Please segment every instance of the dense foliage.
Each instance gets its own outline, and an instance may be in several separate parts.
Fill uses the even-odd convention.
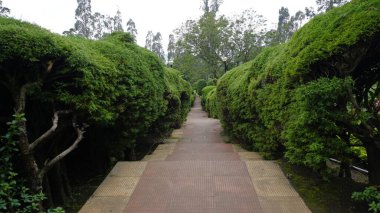
[[[378,188],[374,187],[368,187],[362,192],[355,192],[352,194],[352,198],[357,201],[363,201],[368,203],[369,205],[369,212],[373,212],[376,213],[380,211],[380,192]]]
[[[46,199],[45,195],[41,192],[36,194],[31,193],[29,188],[23,185],[22,178],[18,177],[18,175],[15,171],[13,162],[18,151],[17,143],[17,139],[19,136],[20,131],[19,127],[19,123],[26,119],[23,114],[16,114],[13,116],[13,120],[7,123],[8,127],[8,132],[0,140],[0,208],[2,211],[9,212],[23,213],[38,212],[40,203],[42,200]],[[59,213],[64,212],[62,208],[57,208],[48,210],[48,213]]]
[[[225,130],[231,135],[261,152],[268,158],[275,158],[284,155],[292,162],[310,167],[327,177],[329,172],[326,163],[327,157],[335,157],[349,164],[352,156],[352,145],[365,147],[367,151],[371,183],[380,183],[379,169],[375,167],[379,161],[379,127],[378,101],[380,94],[379,82],[380,22],[380,1],[355,0],[339,8],[335,8],[324,14],[318,15],[293,35],[287,43],[263,50],[255,59],[223,75],[219,82],[216,92],[217,104],[208,104],[208,111],[217,111]]]
[[[135,159],[137,150],[156,138],[162,137],[175,127],[179,127],[185,118],[193,98],[192,90],[189,83],[182,79],[178,70],[166,69],[157,55],[133,43],[134,39],[130,34],[114,33],[98,41],[94,41],[78,37],[63,37],[31,24],[12,19],[0,18],[0,122],[0,132],[6,133],[5,122],[12,119],[13,109],[25,114],[26,119],[18,126],[26,133],[16,143],[19,147],[22,142],[33,143],[37,141],[39,148],[34,150],[23,147],[25,151],[17,161],[20,172],[31,183],[36,183],[32,180],[44,177],[33,177],[37,172],[41,175],[47,159],[52,159],[68,147],[72,145],[79,128],[89,126],[84,135],[84,140],[68,159],[57,164],[45,178],[51,177],[54,184],[46,188],[48,197],[55,190],[59,196],[67,192],[62,188],[69,183],[59,182],[70,178],[74,179],[106,171],[113,160]],[[53,115],[57,115],[57,126],[53,133],[47,131],[49,137],[42,137],[44,132],[50,128]],[[32,169],[36,170],[33,175],[29,174]],[[64,198],[53,199],[61,202]],[[59,186],[59,190],[51,188]],[[33,188],[38,190],[40,185]],[[35,168],[28,168],[35,164]]]

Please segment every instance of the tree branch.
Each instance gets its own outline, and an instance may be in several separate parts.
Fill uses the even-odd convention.
[[[362,110],[361,109],[356,100],[353,94],[351,87],[349,87],[348,90],[348,92],[350,100],[354,107],[356,111],[356,114],[360,114],[358,113]],[[365,121],[362,121],[363,126],[370,131],[371,135],[374,132],[372,127]]]
[[[57,163],[60,161],[76,148],[77,148],[78,145],[80,141],[81,142],[84,137],[84,135],[85,131],[83,130],[89,126],[87,124],[83,124],[82,128],[81,126],[80,128],[76,123],[74,119],[73,120],[73,126],[75,129],[77,133],[77,137],[73,144],[65,150],[63,151],[51,160],[46,163],[45,163],[44,167],[40,170],[39,175],[40,178],[44,177],[47,172]]]
[[[19,93],[19,96],[17,97],[16,104],[17,105],[16,112],[21,113],[23,113],[25,109],[26,95],[27,90],[31,87],[38,84],[38,82],[34,82],[32,83],[27,83],[22,86]]]
[[[71,112],[72,111],[66,110],[61,110],[63,111],[59,111],[55,112],[53,117],[52,124],[51,128],[48,130],[38,138],[32,143],[29,146],[30,151],[33,152],[35,148],[41,144],[42,144],[47,141],[46,139],[54,133],[58,126],[59,116],[61,114],[67,114]]]

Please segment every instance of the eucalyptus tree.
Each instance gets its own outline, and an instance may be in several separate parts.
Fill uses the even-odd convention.
[[[77,0],[78,5],[75,12],[75,19],[76,21],[74,27],[76,34],[87,38],[91,38],[93,34],[92,30],[93,18],[91,8],[91,0]]]
[[[99,39],[103,37],[103,36],[106,32],[105,25],[105,21],[106,17],[104,15],[97,12],[93,15],[92,24],[93,36],[95,39]]]
[[[152,42],[152,51],[156,53],[162,61],[165,61],[165,54],[162,43],[162,36],[160,32],[157,32],[156,35],[154,35]]]
[[[6,7],[3,7],[2,4],[2,0],[0,0],[0,16],[3,16],[7,17],[10,13],[10,9]]]
[[[168,61],[172,61],[174,59],[175,49],[175,38],[173,34],[170,34],[169,37],[169,39],[167,51],[167,59]]]
[[[137,31],[135,22],[131,19],[129,19],[127,23],[127,32],[129,32],[136,40],[136,37],[138,33]]]
[[[118,9],[115,16],[113,18],[113,29],[112,31],[120,32],[124,32],[121,14],[121,11]]]
[[[153,41],[154,35],[152,31],[148,31],[147,36],[146,34],[145,48],[149,49],[147,50],[152,50],[153,45]]]
[[[201,8],[205,14],[210,13],[210,12],[213,13],[217,13],[219,10],[219,8],[223,2],[223,0],[202,0],[202,4]]]
[[[225,40],[223,41],[224,45],[222,47],[223,55],[230,59],[230,66],[236,66],[242,63],[244,63],[252,59],[257,55],[264,45],[263,42],[263,38],[265,34],[266,26],[266,19],[262,16],[252,9],[244,11],[240,14],[234,16],[229,19],[229,25],[227,29],[223,31],[224,33]]]
[[[207,74],[201,74],[207,78],[210,76],[217,78],[224,73],[224,63],[222,59],[226,57],[227,68],[232,68],[253,58],[261,49],[264,43],[263,38],[266,26],[266,21],[263,17],[259,15],[253,10],[247,10],[238,15],[228,18],[224,16],[217,16],[217,12],[222,1],[212,1],[204,0],[202,7],[204,14],[197,20],[188,20],[178,28],[175,32],[177,38],[174,65],[179,66],[178,61],[183,61],[189,62],[189,57],[192,56],[198,58],[190,61],[202,61],[203,68],[198,71],[209,70]],[[179,60],[183,56],[188,60]],[[187,75],[190,76],[200,76],[198,75]]]
[[[278,41],[279,43],[283,43],[287,40],[289,39],[289,26],[290,16],[288,8],[284,7],[281,7],[279,11],[278,25],[277,28]]]
[[[320,13],[322,13],[330,10],[336,7],[342,6],[343,5],[350,1],[348,0],[316,0],[316,2],[318,6],[317,11]]]

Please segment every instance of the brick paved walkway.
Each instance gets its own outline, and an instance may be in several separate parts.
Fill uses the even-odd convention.
[[[119,162],[87,202],[80,212],[114,212],[137,213],[257,213],[263,212],[267,213],[288,212],[305,213],[310,211],[296,192],[291,186],[279,167],[275,162],[262,160],[258,153],[248,152],[238,146],[224,143],[220,135],[221,129],[219,120],[207,118],[207,114],[201,110],[199,98],[194,105],[183,128],[174,131],[171,138],[167,140],[165,144],[159,145],[152,155],[148,155],[140,162]]]

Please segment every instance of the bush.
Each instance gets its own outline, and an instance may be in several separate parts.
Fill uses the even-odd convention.
[[[352,199],[356,201],[363,201],[368,203],[369,207],[368,211],[370,212],[374,212],[375,213],[380,212],[380,192],[378,188],[374,187],[368,187],[362,192],[354,192],[352,195]]]
[[[207,93],[205,110],[208,112],[209,117],[214,118],[219,118],[219,110],[217,100],[216,91],[216,87],[213,87],[211,91]]]
[[[378,89],[379,76],[372,71],[379,70],[378,47],[380,39],[380,0],[371,1],[357,0],[315,17],[297,32],[293,36],[290,41],[285,44],[263,50],[255,59],[241,66],[231,70],[220,78],[216,90],[217,104],[222,125],[227,133],[262,153],[265,158],[278,158],[285,154],[292,162],[305,165],[325,174],[326,170],[325,159],[330,156],[346,159],[352,154],[349,145],[349,139],[345,141],[341,138],[345,135],[353,135],[372,144],[378,139],[372,135],[377,135],[376,131],[368,134],[363,138],[360,132],[365,128],[363,122],[374,126],[369,129],[376,129],[380,127],[371,122],[378,116],[373,111],[373,103],[380,94]],[[352,96],[359,102],[357,107],[352,101]]]
[[[215,88],[217,87],[215,86],[206,86],[202,89],[201,104],[203,109],[205,109],[206,105],[206,99],[208,95],[209,92]]]
[[[54,148],[49,143],[39,148],[35,155],[39,166],[43,166],[45,159],[50,159],[68,147],[72,143],[71,139],[75,134],[72,130],[71,117],[80,123],[86,123],[90,125],[85,135],[85,139],[69,159],[65,160],[66,165],[59,168],[77,169],[71,172],[73,179],[84,176],[81,172],[107,171],[106,165],[110,165],[111,159],[134,159],[136,146],[145,146],[145,142],[164,135],[173,128],[179,126],[185,120],[190,104],[193,99],[190,85],[184,81],[177,71],[170,69],[166,69],[157,55],[134,44],[129,34],[123,33],[114,33],[98,41],[89,40],[78,37],[64,37],[50,32],[35,25],[12,19],[0,18],[0,96],[1,104],[0,116],[2,120],[9,119],[13,113],[13,109],[18,107],[18,96],[22,91],[22,86],[29,85],[27,93],[25,115],[28,121],[28,138],[31,142],[50,128],[53,112],[59,110],[68,110],[71,115],[62,118],[59,123],[59,128],[54,138]],[[0,134],[5,132],[3,122],[0,126]],[[55,175],[62,175],[63,171],[57,171]],[[22,165],[16,168],[24,169]]]
[[[202,96],[202,89],[207,86],[207,84],[206,80],[202,79],[199,80],[194,83],[193,82],[193,87],[195,91],[196,91],[199,96]]]
[[[24,121],[25,119],[23,114],[15,114],[12,121],[7,123],[8,127],[8,131],[5,136],[0,139],[0,210],[7,212],[27,213],[40,212],[39,205],[42,200],[46,199],[45,195],[41,192],[36,194],[31,193],[29,188],[25,187],[23,183],[24,180],[15,172],[13,163],[15,155],[17,155],[18,150],[17,143],[17,138],[19,137],[20,131],[18,127],[20,122]],[[62,208],[57,208],[48,210],[49,213],[51,212],[62,213],[64,212]]]

